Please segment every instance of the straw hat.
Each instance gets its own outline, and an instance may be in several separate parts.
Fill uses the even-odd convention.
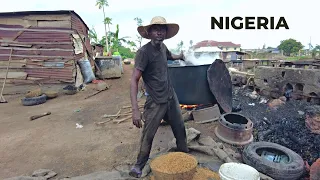
[[[168,28],[167,33],[165,39],[169,39],[173,37],[178,33],[179,29],[179,25],[177,24],[171,23],[167,23],[165,18],[160,16],[155,16],[157,17],[153,17],[149,25],[143,26],[139,26],[137,29],[139,33],[142,37],[147,39],[151,39],[148,34],[148,30],[151,26],[156,24],[159,25],[167,25]]]

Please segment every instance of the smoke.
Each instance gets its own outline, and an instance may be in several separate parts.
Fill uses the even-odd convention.
[[[216,59],[220,59],[219,52],[208,54],[210,53],[203,53],[197,54],[193,51],[191,50],[189,51],[184,53],[185,59],[186,62],[184,62],[185,66],[186,64],[199,65],[205,65],[212,64]],[[180,64],[181,65],[182,65],[181,61]]]

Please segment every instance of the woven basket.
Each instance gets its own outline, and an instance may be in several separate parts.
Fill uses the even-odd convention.
[[[188,155],[188,157],[194,160],[194,164],[191,168],[186,170],[186,171],[173,174],[172,174],[161,172],[155,169],[152,162],[151,161],[150,165],[153,175],[154,179],[157,180],[193,180],[193,178],[196,172],[196,170],[198,163],[195,157]],[[161,156],[160,156],[156,158],[161,158]]]

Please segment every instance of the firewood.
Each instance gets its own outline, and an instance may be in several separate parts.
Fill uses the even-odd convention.
[[[127,120],[131,118],[133,116],[129,116],[118,120],[113,120],[113,122],[118,124]]]
[[[113,120],[114,119],[108,119],[107,121],[99,122],[95,122],[96,125],[99,125],[107,123]]]
[[[117,117],[130,115],[133,113],[125,113],[127,114],[122,114],[108,115],[106,114],[102,117],[105,118],[110,118],[114,117],[119,118]]]

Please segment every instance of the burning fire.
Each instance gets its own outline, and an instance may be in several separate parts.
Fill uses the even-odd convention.
[[[192,109],[197,107],[199,105],[186,105],[180,104],[180,107],[183,109]]]

